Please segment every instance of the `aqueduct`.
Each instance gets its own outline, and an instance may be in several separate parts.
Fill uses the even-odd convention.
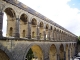
[[[35,60],[33,59],[38,60],[70,60],[71,57],[72,59],[75,54],[75,49],[77,41],[77,36],[64,28],[53,21],[44,16],[27,6],[20,2],[16,0],[0,0],[0,60]],[[7,18],[6,35],[6,37],[3,36],[4,31],[2,30],[4,27],[3,28],[4,22],[2,21],[6,19],[4,17],[3,19],[4,13],[6,14]]]

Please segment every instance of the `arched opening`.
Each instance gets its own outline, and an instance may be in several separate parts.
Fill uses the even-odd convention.
[[[36,39],[37,35],[37,21],[34,17],[31,22],[32,26],[31,27],[31,37],[35,39]],[[34,38],[33,36],[34,34]],[[33,32],[34,32],[34,33],[33,34]]]
[[[48,35],[49,30],[49,26],[50,25],[46,24],[46,40],[48,40],[48,37],[49,33]]]
[[[49,60],[57,60],[57,52],[56,47],[53,43],[53,45],[51,45],[49,53]]]
[[[68,51],[68,44],[66,44],[66,60],[67,60],[69,59],[68,54],[69,56]]]
[[[22,35],[23,33],[23,37],[26,37],[25,31],[24,29]]]
[[[9,32],[10,34],[10,27],[12,27],[14,29],[15,28],[15,24],[16,18],[15,12],[11,7],[10,9],[9,7],[5,9],[4,12],[3,25],[3,36],[5,36],[10,37]],[[13,31],[12,35],[13,37],[14,30]]]
[[[26,14],[23,14],[20,16],[20,37],[24,38],[23,37],[27,37],[27,34],[28,34],[28,23],[27,23],[28,22],[28,18]],[[24,36],[23,35],[21,32],[23,32],[24,31],[25,34],[24,34]],[[25,30],[25,31],[24,30]]]
[[[38,45],[35,45],[31,46],[31,47],[28,52],[26,56],[25,60],[43,60],[43,55],[42,50]]]
[[[10,60],[10,59],[6,53],[4,51],[0,50],[0,60]]]
[[[13,28],[11,26],[9,32],[10,30],[9,35],[11,38],[13,35],[12,36],[13,32]]]
[[[32,34],[32,38],[35,38],[35,32],[33,30]]]
[[[39,27],[40,25],[40,39],[42,40],[44,38],[44,34],[43,33],[44,30],[43,25],[44,27],[43,22],[40,22]]]
[[[60,52],[60,60],[64,60],[64,48],[63,44],[61,44],[59,50],[60,48],[59,54]]]
[[[2,32],[3,30],[3,36],[6,37],[7,31],[7,17],[5,12],[4,11],[3,20],[3,27]]]

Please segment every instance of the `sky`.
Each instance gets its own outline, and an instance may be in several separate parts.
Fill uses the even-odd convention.
[[[17,0],[19,1],[30,7],[40,13],[52,20],[58,24],[62,26],[73,33],[78,36],[80,35],[80,0],[23,0],[25,1],[21,0]]]
[[[78,36],[80,35],[80,0],[17,0],[19,1],[26,5],[30,7],[36,11],[40,13],[48,18],[52,20],[58,24],[65,28],[73,33]]]

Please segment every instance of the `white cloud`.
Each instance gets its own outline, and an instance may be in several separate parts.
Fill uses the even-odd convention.
[[[50,19],[54,21],[60,25],[64,27],[72,32],[77,35],[80,35],[79,33],[80,31],[80,19],[79,21],[80,17],[80,10],[76,8],[70,8],[70,6],[66,3],[72,0],[26,0],[22,1],[24,0],[18,0],[30,7],[39,12]],[[4,28],[3,30],[5,30],[5,25]],[[5,31],[4,35],[6,33]]]
[[[2,29],[3,33],[3,36],[6,37],[6,33],[7,29],[6,26],[7,28],[7,17],[5,13],[4,12],[3,21],[3,31]]]

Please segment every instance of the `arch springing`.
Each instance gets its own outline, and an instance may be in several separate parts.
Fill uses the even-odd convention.
[[[37,25],[37,22],[35,18],[33,18],[31,22],[33,26],[34,25]]]

